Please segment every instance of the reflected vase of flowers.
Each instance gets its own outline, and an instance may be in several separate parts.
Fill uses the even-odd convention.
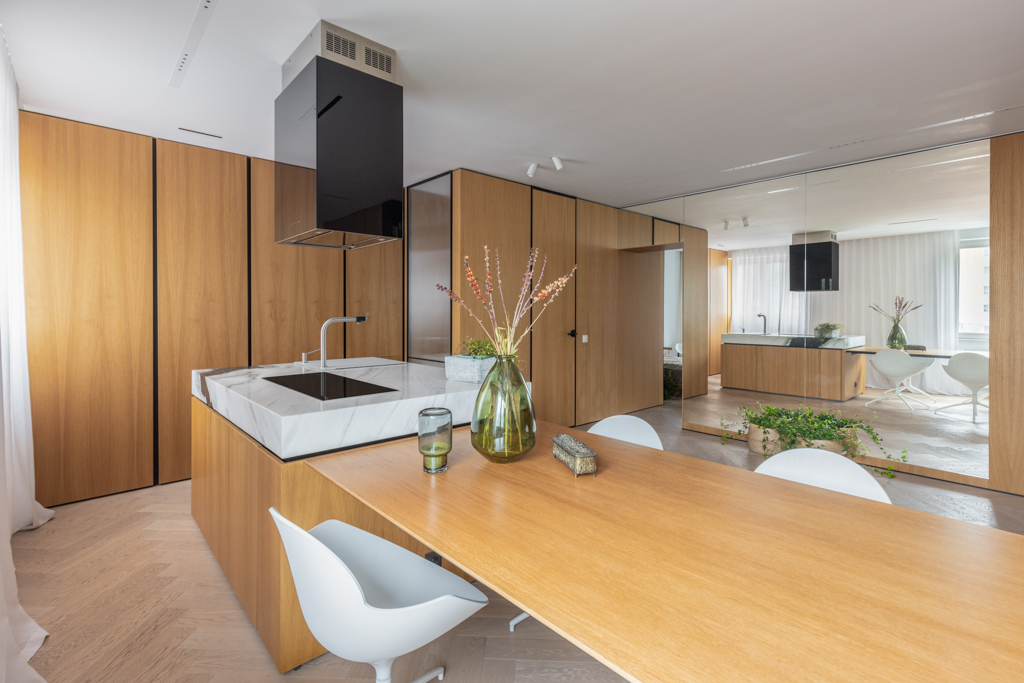
[[[911,312],[922,307],[921,304],[914,306],[912,301],[909,301],[903,297],[897,296],[894,303],[894,313],[890,314],[876,304],[872,304],[870,308],[879,313],[889,320],[892,324],[892,326],[886,340],[886,347],[893,349],[903,349],[908,343],[907,337],[905,332],[901,325],[902,320]]]

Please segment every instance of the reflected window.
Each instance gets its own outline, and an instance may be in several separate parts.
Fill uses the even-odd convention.
[[[964,343],[984,337],[986,342],[990,327],[989,303],[990,293],[990,252],[987,235],[973,235],[962,237],[960,241],[959,260],[959,284],[958,329],[962,349]]]

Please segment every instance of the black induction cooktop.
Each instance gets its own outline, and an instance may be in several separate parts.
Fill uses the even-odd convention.
[[[271,382],[320,400],[328,400],[357,397],[397,391],[397,390],[326,372],[309,372],[299,374],[270,377],[264,378]]]

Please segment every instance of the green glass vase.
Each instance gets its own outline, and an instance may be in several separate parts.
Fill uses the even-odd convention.
[[[532,449],[536,441],[536,419],[530,392],[513,356],[497,356],[495,364],[484,379],[475,404],[470,427],[472,445],[479,453],[492,462],[502,464],[515,462]]]
[[[903,349],[908,343],[905,332],[900,324],[894,324],[889,333],[886,342],[886,347],[893,349]]]

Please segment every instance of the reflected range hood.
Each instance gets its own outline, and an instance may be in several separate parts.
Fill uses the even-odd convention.
[[[831,231],[819,232],[794,234],[790,248],[789,266],[790,270],[790,291],[796,292],[811,291],[839,291],[839,247],[836,233]]]
[[[275,102],[275,243],[343,249],[354,249],[403,238],[403,136],[402,87],[394,82],[395,51],[325,22],[320,21],[282,68],[283,91]]]

